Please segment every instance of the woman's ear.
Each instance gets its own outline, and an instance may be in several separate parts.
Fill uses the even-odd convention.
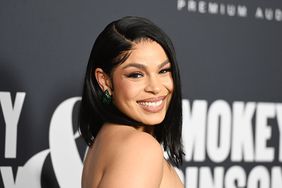
[[[112,86],[112,85],[110,77],[100,68],[96,68],[94,72],[95,77],[99,85],[103,92],[106,90],[108,90],[111,96]]]

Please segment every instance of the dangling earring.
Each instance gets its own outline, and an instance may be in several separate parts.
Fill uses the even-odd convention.
[[[102,97],[102,103],[105,104],[110,104],[112,100],[112,99],[111,95],[110,95],[108,90],[105,90]]]

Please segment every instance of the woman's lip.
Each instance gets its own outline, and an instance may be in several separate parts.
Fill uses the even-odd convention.
[[[159,97],[149,98],[142,100],[136,101],[139,102],[156,102],[162,100],[164,100],[166,96],[161,96]]]
[[[151,113],[156,113],[160,111],[164,108],[164,104],[165,102],[164,100],[166,96],[159,96],[161,97],[149,98],[148,98],[144,100],[137,101],[137,102],[141,107],[144,110]],[[147,103],[157,103],[160,102],[160,104],[156,105],[145,104]]]

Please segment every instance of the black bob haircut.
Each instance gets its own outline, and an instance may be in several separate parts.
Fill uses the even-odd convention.
[[[182,163],[184,153],[182,147],[181,139],[182,123],[182,102],[180,80],[179,70],[177,64],[176,57],[173,45],[168,36],[158,27],[153,23],[147,19],[139,17],[128,16],[112,22],[99,34],[92,49],[87,67],[84,83],[79,115],[79,125],[80,131],[87,144],[90,146],[93,142],[100,129],[105,122],[109,122],[137,127],[140,126],[147,126],[128,117],[118,110],[112,103],[107,105],[102,103],[101,96],[103,93],[93,73],[96,68],[101,68],[105,73],[111,77],[114,68],[125,61],[130,54],[130,51],[133,47],[133,45],[143,40],[151,40],[157,42],[164,50],[170,62],[174,88],[170,104],[163,122],[157,125],[153,126],[153,135],[159,143],[163,144],[164,150],[167,151],[169,159],[173,165],[180,166]]]

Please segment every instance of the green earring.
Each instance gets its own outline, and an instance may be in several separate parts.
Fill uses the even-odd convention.
[[[111,95],[110,95],[108,90],[105,90],[103,95],[102,98],[102,103],[105,104],[110,104],[112,100],[112,99]]]

